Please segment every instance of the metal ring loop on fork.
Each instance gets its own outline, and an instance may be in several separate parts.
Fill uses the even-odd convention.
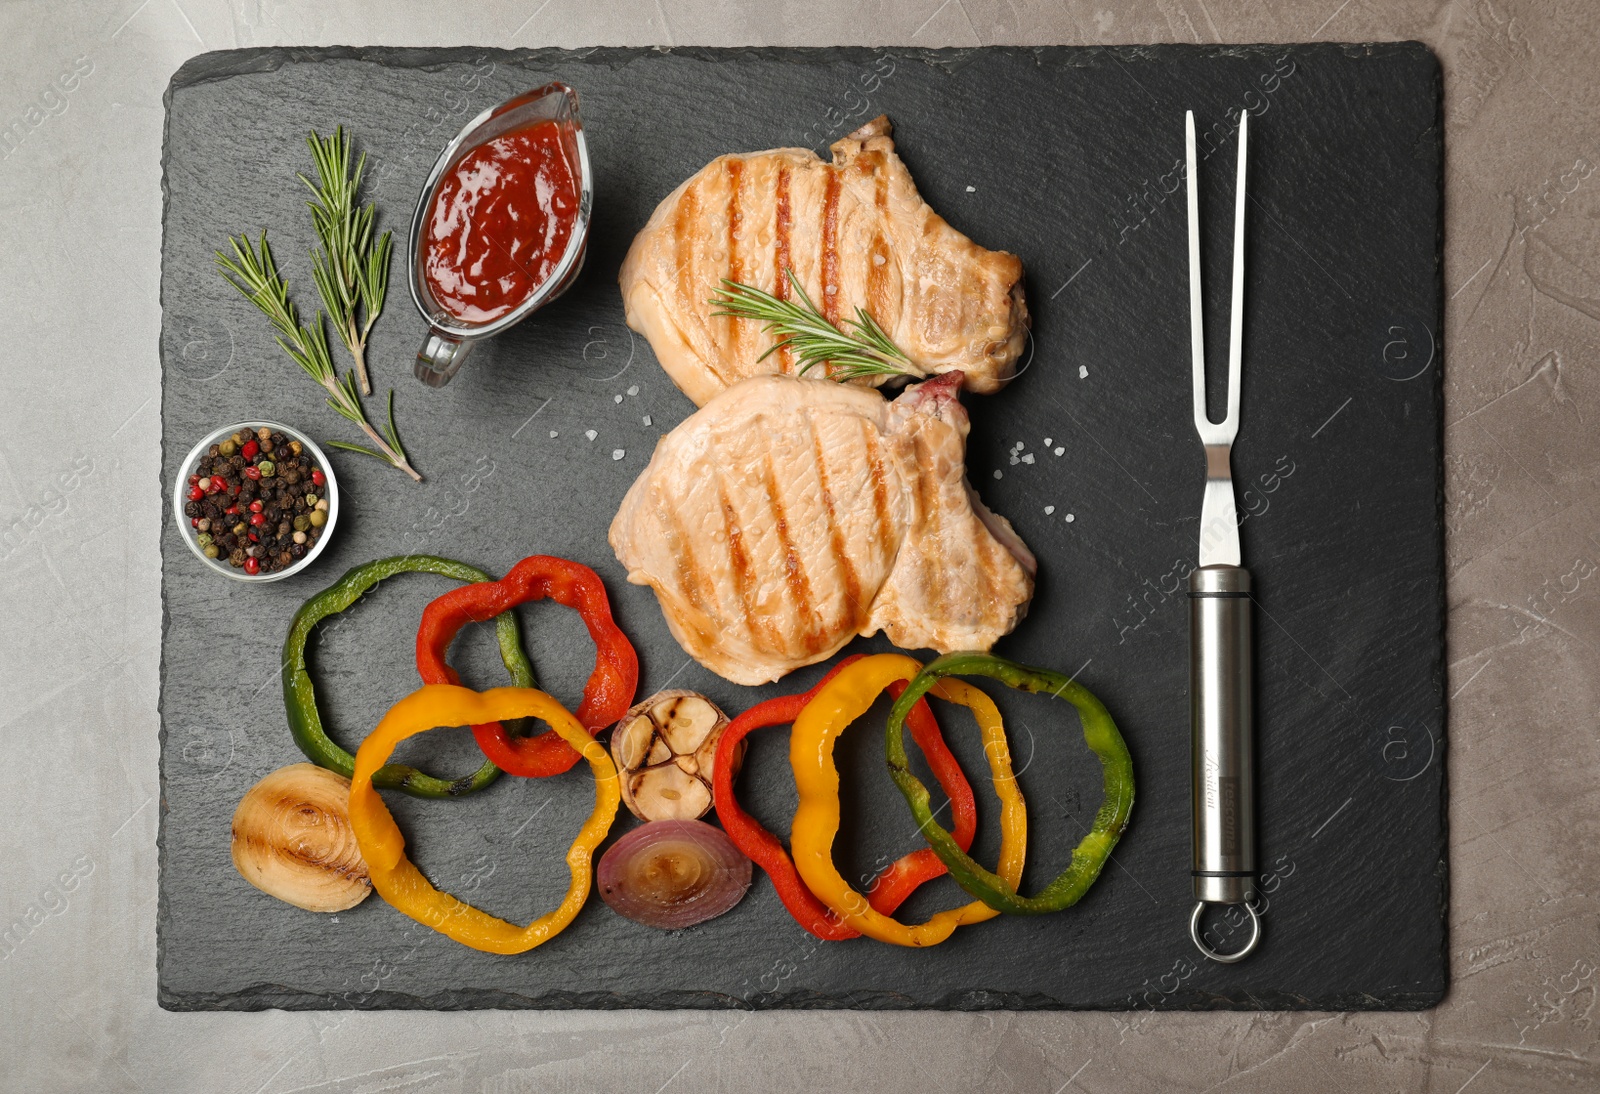
[[[1193,942],[1203,955],[1211,960],[1223,964],[1232,964],[1242,961],[1254,951],[1259,943],[1261,935],[1260,917],[1253,904],[1247,901],[1243,906],[1249,914],[1252,926],[1251,935],[1242,949],[1232,954],[1220,953],[1210,947],[1203,941],[1200,926],[1201,918],[1208,902],[1201,901],[1196,903],[1190,919],[1190,931]]]

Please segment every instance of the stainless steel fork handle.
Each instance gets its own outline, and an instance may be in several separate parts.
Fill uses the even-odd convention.
[[[1197,908],[1190,924],[1195,942],[1209,958],[1226,962],[1240,960],[1253,949],[1260,936],[1255,910],[1257,863],[1255,834],[1251,584],[1249,571],[1234,565],[1219,564],[1199,567],[1190,574],[1190,679],[1193,836],[1192,873]],[[1254,927],[1244,949],[1223,955],[1204,943],[1199,928],[1200,912],[1206,904],[1245,904]]]

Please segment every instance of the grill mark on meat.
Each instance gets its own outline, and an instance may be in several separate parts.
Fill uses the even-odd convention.
[[[734,583],[743,606],[746,618],[753,631],[756,618],[756,602],[752,583],[754,578],[749,557],[744,545],[742,531],[735,511],[723,486],[719,482],[719,502],[724,522]]]
[[[699,217],[699,196],[697,186],[692,185],[685,190],[675,215],[673,230],[677,246],[679,291],[686,294],[694,292],[696,283],[694,268],[696,228]]]
[[[704,611],[706,606],[699,587],[698,572],[693,554],[690,537],[686,535],[677,509],[669,504],[657,494],[654,507],[662,532],[668,538],[672,556],[675,560],[679,589],[695,608]]]
[[[876,231],[869,252],[867,276],[867,289],[868,309],[875,319],[885,326],[891,324],[887,301],[889,253],[887,242],[881,230]],[[875,205],[878,211],[878,224],[886,223],[888,219],[888,180],[886,170],[877,170],[875,177]],[[868,157],[862,156],[863,172],[867,171]],[[882,161],[882,155],[871,156],[872,161]]]
[[[916,428],[911,437],[915,466],[924,470],[913,477],[913,484],[918,512],[912,523],[921,527],[924,541],[939,545],[942,530],[940,516],[939,494],[942,483],[933,470],[937,465],[935,455],[929,452],[923,429]],[[947,570],[942,567],[937,582],[933,581],[932,566],[917,567],[914,572],[922,599],[931,609],[936,600],[948,603],[951,598],[945,594],[955,573],[954,566]]]
[[[679,203],[673,223],[673,231],[676,249],[678,292],[687,299],[698,294],[695,288],[697,281],[695,269],[697,223],[699,216],[698,183],[686,188]],[[696,312],[694,316],[697,320],[700,313]]]
[[[774,524],[785,559],[785,583],[789,590],[796,612],[803,621],[802,645],[808,655],[814,654],[827,644],[827,636],[819,625],[819,613],[813,603],[809,580],[790,532],[785,507],[781,499],[772,457],[769,450],[763,464],[763,483]]]
[[[821,498],[824,504],[833,559],[842,576],[849,623],[856,630],[867,613],[866,605],[862,604],[862,593],[860,577],[849,557],[843,531],[838,522],[828,475],[826,456],[821,436],[814,417],[807,408],[806,419],[811,439]]]
[[[758,592],[759,578],[754,569],[737,514],[727,493],[726,480],[718,474],[718,496],[725,527],[733,583],[742,605],[752,644],[761,652],[782,654],[783,650],[781,639],[771,621],[765,618],[760,611]]]
[[[715,600],[715,590],[710,588],[707,576],[697,563],[692,546],[692,540],[683,524],[680,511],[656,493],[654,508],[663,533],[668,537],[676,564],[678,589],[702,617],[715,614],[708,609],[708,591],[711,599]],[[712,648],[715,638],[696,626],[695,635],[704,648]]]
[[[869,467],[869,479],[872,485],[875,518],[877,523],[873,543],[886,545],[891,542],[894,530],[888,499],[888,486],[881,448],[881,442],[876,430],[870,423],[862,419],[861,426]]]
[[[792,215],[790,197],[790,172],[788,166],[780,166],[777,173],[775,213],[775,270],[773,294],[780,300],[786,301],[790,298],[787,271],[792,265],[790,242]],[[787,347],[778,349],[777,354],[780,373],[791,373],[791,357]]]
[[[728,255],[728,279],[735,282],[742,282],[738,253],[739,238],[742,233],[742,211],[740,205],[740,181],[743,163],[738,157],[730,157],[727,161],[727,169],[729,192],[727,209],[728,223],[727,247]],[[741,337],[744,327],[739,319],[729,316],[728,321],[730,351],[737,356],[742,341]]]
[[[937,497],[939,483],[935,475],[924,473],[916,476],[913,483],[918,510],[915,522],[927,520],[937,521],[936,515],[938,510]],[[915,466],[922,468],[930,466],[925,461],[929,456],[922,431],[918,429],[913,432],[911,439]],[[926,525],[932,529],[937,525]]]
[[[822,311],[830,324],[837,324],[842,293],[839,281],[838,238],[838,206],[841,190],[840,170],[830,168],[825,170],[825,189],[822,237]]]

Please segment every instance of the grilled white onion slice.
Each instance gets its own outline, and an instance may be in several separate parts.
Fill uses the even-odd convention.
[[[360,903],[372,891],[367,869],[348,817],[349,779],[310,763],[297,763],[271,772],[248,791],[239,804],[232,819],[232,859],[242,877],[263,892],[301,908],[316,912],[339,912]]]
[[[695,820],[706,814],[713,804],[712,776],[717,745],[730,720],[710,699],[688,690],[667,690],[636,705],[619,721],[611,737],[611,750],[621,777],[621,799],[642,820]],[[734,756],[735,769],[743,761],[743,741]]]

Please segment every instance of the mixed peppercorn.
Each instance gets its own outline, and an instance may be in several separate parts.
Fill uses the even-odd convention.
[[[209,447],[188,478],[188,500],[184,509],[206,558],[222,560],[250,575],[267,574],[283,570],[304,558],[321,537],[329,516],[329,503],[324,494],[328,476],[301,443],[263,426],[255,431],[243,430]]]

